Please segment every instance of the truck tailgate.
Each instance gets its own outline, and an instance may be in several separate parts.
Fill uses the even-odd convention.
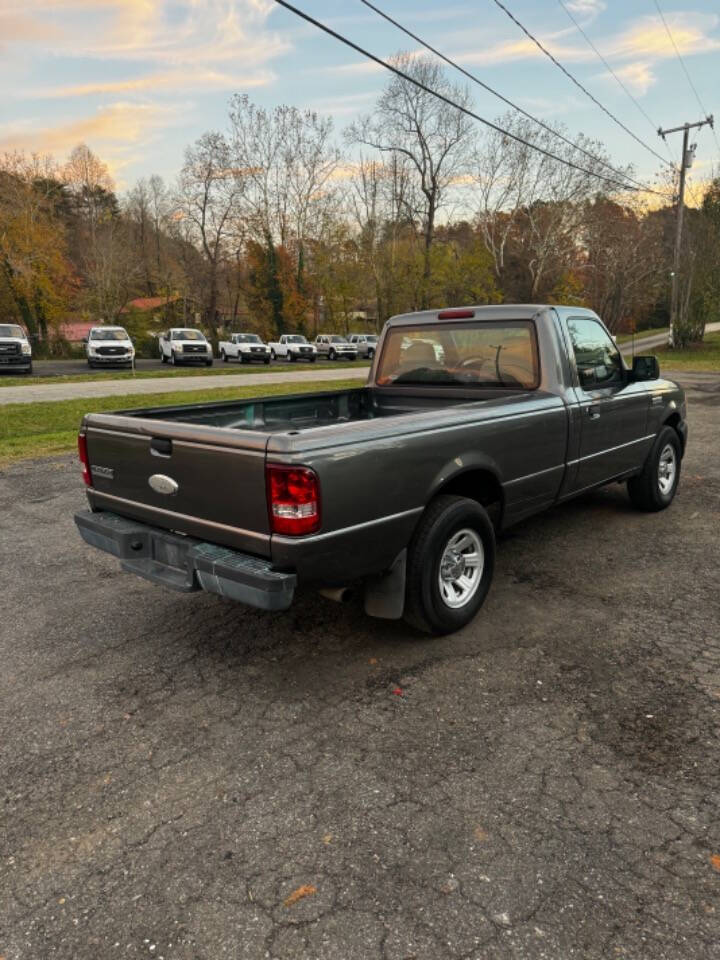
[[[258,433],[245,436],[237,430],[227,443],[215,428],[205,429],[207,442],[182,438],[183,425],[137,420],[115,416],[91,415],[85,421],[87,445],[93,484],[88,493],[92,507],[135,519],[265,557],[270,557],[270,535],[265,489],[265,449],[268,438]]]

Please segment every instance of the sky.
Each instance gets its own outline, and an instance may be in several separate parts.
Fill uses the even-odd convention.
[[[0,79],[4,92],[0,114],[0,152],[13,149],[50,153],[60,161],[81,141],[106,160],[121,191],[140,177],[158,173],[171,182],[181,167],[185,147],[208,129],[226,129],[229,98],[239,91],[267,108],[284,102],[332,116],[339,134],[357,115],[371,111],[388,73],[268,0],[0,0]],[[655,130],[701,119],[702,114],[652,0],[563,0],[585,32],[648,115],[644,117],[574,26],[559,0],[503,0],[504,4],[622,122],[662,156],[669,156]],[[605,115],[544,56],[492,0],[374,0],[377,6],[533,114],[604,141],[616,164],[632,163],[640,178],[648,182],[660,171],[660,162]],[[720,5],[717,0],[658,0],[705,110],[717,115],[717,137],[720,142]],[[294,0],[295,5],[384,58],[418,46],[357,0]],[[720,148],[707,126],[690,139],[699,143],[692,178],[698,181],[720,166]],[[476,112],[493,119],[506,109],[498,100],[471,83]],[[681,134],[670,140],[672,155],[678,158]]]

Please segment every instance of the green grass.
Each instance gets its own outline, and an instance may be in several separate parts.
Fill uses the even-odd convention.
[[[648,328],[636,331],[634,334],[630,333],[624,333],[617,335],[616,342],[620,344],[631,343],[634,335],[635,340],[639,339],[668,333],[670,327],[661,327],[659,328]]]
[[[69,452],[76,448],[78,428],[85,412],[107,412],[153,406],[219,401],[271,395],[354,388],[360,386],[357,380],[302,383],[283,383],[261,386],[239,386],[191,391],[176,391],[153,395],[131,395],[120,397],[106,397],[25,404],[11,404],[0,406],[0,465],[25,459]]]
[[[683,349],[672,349],[666,346],[659,348],[654,348],[653,352],[658,356],[661,369],[695,372],[720,372],[720,331],[706,334],[702,342]]]
[[[322,361],[311,364],[298,362],[290,364],[275,365],[230,363],[226,364],[215,364],[212,368],[175,367],[159,367],[155,370],[145,370],[135,371],[123,369],[114,369],[108,373],[98,373],[60,374],[53,376],[0,376],[0,387],[23,386],[71,382],[88,382],[112,379],[144,379],[171,378],[177,376],[188,376],[239,375],[254,373],[280,373],[307,368],[314,370],[369,367],[369,361],[360,360],[355,362]]]

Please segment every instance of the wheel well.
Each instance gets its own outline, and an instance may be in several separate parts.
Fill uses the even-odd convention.
[[[671,426],[677,431],[677,429],[681,419],[679,412],[675,412],[664,421],[664,425]]]
[[[468,470],[455,476],[444,484],[436,493],[467,497],[478,502],[487,508],[494,526],[498,529],[501,524],[504,502],[502,487],[497,477],[490,470]]]

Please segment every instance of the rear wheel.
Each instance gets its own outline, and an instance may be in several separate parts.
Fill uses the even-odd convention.
[[[438,635],[449,634],[462,628],[473,619],[485,601],[493,577],[495,553],[495,538],[492,524],[485,509],[477,502],[463,497],[440,495],[427,507],[409,546],[406,587],[405,619],[419,630]]]
[[[679,483],[682,451],[679,438],[674,428],[666,426],[662,428],[655,441],[641,473],[629,480],[627,485],[630,498],[634,506],[643,511],[656,512],[667,508],[673,500]]]

